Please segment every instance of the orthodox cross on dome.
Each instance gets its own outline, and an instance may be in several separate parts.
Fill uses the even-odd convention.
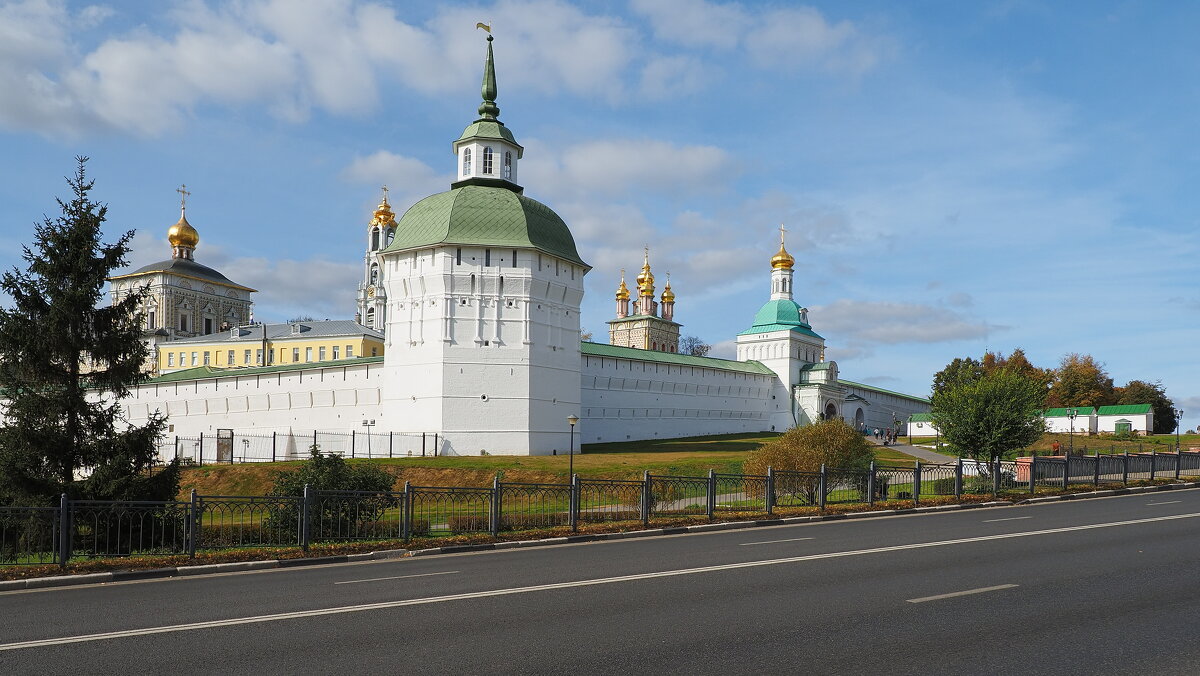
[[[388,199],[389,189],[385,183],[381,188],[383,195],[383,203],[387,203]]]
[[[180,188],[175,191],[181,194],[181,212],[186,212],[186,199],[191,193],[186,190],[186,184],[181,184]]]
[[[785,237],[786,229],[783,223],[781,223],[779,228],[780,232],[780,237],[781,245],[783,245],[785,241]]]

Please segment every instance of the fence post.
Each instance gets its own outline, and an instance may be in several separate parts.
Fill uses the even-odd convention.
[[[273,463],[277,461],[276,443],[277,433],[276,431],[272,431],[272,444],[271,448],[272,454],[272,461]]]
[[[317,430],[314,430],[313,435],[313,439],[312,446],[314,447],[318,447],[318,440],[317,436],[318,434]]]
[[[1157,451],[1152,448],[1151,456],[1150,480],[1153,481],[1155,480],[1156,467],[1157,461]]]
[[[300,545],[304,553],[308,551],[310,539],[310,534],[309,530],[310,526],[309,503],[310,499],[310,487],[308,483],[304,484],[302,500],[299,506],[301,526],[300,531]]]
[[[1065,491],[1069,486],[1070,464],[1071,455],[1068,453],[1064,453],[1063,462],[1063,468],[1062,487]]]
[[[423,432],[421,436],[422,436],[422,443],[421,456],[425,458],[426,452],[426,433]]]
[[[179,439],[178,435],[175,435],[174,448],[174,455],[176,461],[179,457]]]
[[[650,518],[652,495],[652,479],[648,470],[644,470],[641,500],[641,507],[643,524],[648,527]]]
[[[492,504],[490,530],[493,537],[498,536],[501,522],[502,498],[501,490],[502,489],[498,472],[493,478],[492,495]]]
[[[402,536],[404,541],[407,542],[411,539],[412,521],[412,499],[410,482],[406,481],[404,487],[404,494],[403,501],[404,507],[402,517]]]
[[[1182,452],[1180,448],[1176,448],[1175,455],[1175,479],[1179,480],[1181,476],[1181,468]]]
[[[773,468],[768,465],[767,472],[765,504],[765,508],[768,515],[773,515],[775,499],[775,482]]]
[[[873,506],[875,501],[875,488],[876,466],[875,461],[872,460],[869,467],[869,474],[867,484],[868,499],[867,504]]]
[[[914,467],[914,477],[912,489],[912,497],[914,504],[914,506],[919,505],[921,480],[921,462],[917,460]]]
[[[439,455],[439,434],[435,432],[434,437],[433,456],[436,457]]]
[[[827,476],[826,466],[823,462],[820,467],[820,472],[818,486],[818,506],[820,511],[824,511],[826,506],[826,498]]]
[[[963,489],[963,461],[961,457],[956,459],[954,484],[955,496],[956,500],[961,500]]]
[[[1029,468],[1029,493],[1034,495],[1036,488],[1037,464],[1038,457],[1035,454],[1031,456],[1031,460]]]
[[[1100,478],[1100,455],[1098,451],[1094,455],[1094,460],[1095,464],[1094,471],[1094,486],[1098,489]]]
[[[69,499],[66,493],[60,495],[59,516],[59,546],[60,566],[64,568],[67,566],[71,556],[72,541],[70,503]]]
[[[197,450],[198,465],[203,467],[204,436],[203,432],[200,432],[198,449]]]
[[[580,479],[578,474],[573,474],[571,478],[571,484],[569,506],[570,513],[569,518],[570,525],[572,532],[578,532],[578,526],[580,507]]]
[[[1129,451],[1125,450],[1123,454],[1122,481],[1123,486],[1128,484],[1128,477],[1129,471],[1128,467]]]
[[[201,515],[198,509],[199,503],[196,489],[192,488],[190,494],[188,540],[188,554],[189,558],[194,559],[201,528]]]
[[[389,459],[393,457],[393,452],[394,432],[389,431],[388,455]]]
[[[1001,461],[999,456],[997,456],[993,459],[992,468],[992,488],[993,498],[997,498],[1000,490],[1000,479]]]
[[[356,430],[352,428],[351,433],[351,459],[355,458],[356,442]]]
[[[706,485],[706,515],[709,520],[713,519],[715,510],[716,494],[716,485],[715,470],[710,468]]]

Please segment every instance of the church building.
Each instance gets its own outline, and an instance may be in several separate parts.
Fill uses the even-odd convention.
[[[674,294],[668,281],[658,299],[647,250],[634,299],[622,276],[607,344],[581,341],[580,310],[589,266],[578,251],[570,228],[551,208],[527,196],[518,180],[523,148],[499,117],[492,37],[488,36],[479,114],[451,144],[457,176],[446,191],[421,199],[397,219],[384,195],[367,228],[368,244],[357,309],[363,323],[383,333],[383,356],[330,363],[318,361],[221,370],[210,368],[181,370],[138,386],[125,402],[131,419],[138,422],[157,409],[168,413],[178,435],[212,434],[217,429],[312,438],[313,430],[348,433],[366,419],[377,425],[376,431],[436,438],[440,454],[550,454],[567,451],[571,444],[782,430],[827,418],[841,418],[861,429],[890,427],[930,408],[926,399],[841,379],[836,363],[825,360],[825,339],[814,330],[806,309],[794,300],[793,259],[781,238],[778,252],[769,259],[769,297],[736,338],[736,360],[680,354]],[[178,296],[164,312],[177,313],[181,302],[194,309],[183,326],[205,317],[222,318],[236,308],[193,296]],[[209,272],[211,290],[248,301],[250,290],[227,281],[218,286]],[[164,272],[149,265],[135,275]]]

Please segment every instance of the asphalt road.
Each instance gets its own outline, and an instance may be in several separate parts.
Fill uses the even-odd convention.
[[[0,674],[109,673],[349,673],[363,671],[433,673],[563,673],[1200,674],[1200,490],[1170,492],[1033,506],[788,526],[400,560],[0,593]]]

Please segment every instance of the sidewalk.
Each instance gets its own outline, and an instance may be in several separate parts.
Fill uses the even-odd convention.
[[[914,457],[925,463],[941,464],[954,463],[957,461],[957,457],[941,454],[925,448],[896,443],[886,447]],[[871,438],[867,440],[877,446],[882,446],[882,444]]]

